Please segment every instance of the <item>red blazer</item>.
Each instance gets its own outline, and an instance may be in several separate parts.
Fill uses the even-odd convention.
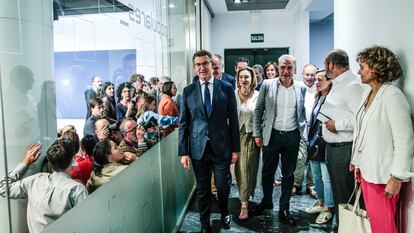
[[[168,116],[179,117],[179,112],[178,108],[176,104],[173,100],[169,95],[163,94],[158,106],[158,114],[165,116]],[[161,132],[163,136],[167,136],[169,134],[173,131],[174,131],[174,127],[170,127],[163,130],[161,130]],[[176,127],[179,125],[175,126]]]
[[[70,175],[73,179],[78,181],[86,185],[86,184],[89,179],[90,178],[93,167],[93,158],[85,153],[81,154],[83,155],[76,155],[76,161],[78,166],[75,166],[72,171]]]

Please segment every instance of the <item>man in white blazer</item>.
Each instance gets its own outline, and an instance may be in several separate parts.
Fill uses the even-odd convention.
[[[273,209],[273,204],[272,200],[274,177],[279,159],[279,154],[281,155],[282,171],[282,193],[280,199],[279,218],[281,222],[290,225],[295,225],[295,221],[289,212],[289,203],[294,182],[294,173],[296,166],[300,140],[306,124],[305,110],[304,105],[305,88],[299,83],[293,80],[293,77],[296,72],[296,59],[290,55],[282,55],[279,59],[279,69],[280,78],[265,80],[262,85],[255,109],[253,119],[253,136],[257,145],[263,148],[263,161],[262,176],[263,198],[261,202],[256,208],[252,209],[252,214],[259,214],[266,210]]]
[[[353,134],[355,122],[355,115],[362,96],[363,90],[361,82],[349,68],[349,59],[346,52],[340,49],[336,49],[331,51],[325,59],[325,67],[327,75],[332,79],[332,87],[320,111],[329,119],[324,121],[322,127],[322,136],[327,143],[326,152],[327,166],[332,188],[334,203],[335,214],[338,225],[338,204],[347,203],[354,189],[354,178],[353,174],[350,170],[350,165],[352,148]]]

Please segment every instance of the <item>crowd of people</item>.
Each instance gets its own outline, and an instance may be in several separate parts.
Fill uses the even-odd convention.
[[[236,77],[232,78],[217,71],[222,67],[220,56],[204,50],[196,52],[193,56],[193,64],[197,77],[183,90],[179,131],[179,154],[182,166],[186,169],[193,167],[197,183],[197,200],[200,217],[201,232],[211,232],[210,220],[211,196],[217,200],[221,211],[222,228],[229,229],[232,218],[228,210],[228,199],[232,176],[232,164],[234,164],[234,175],[239,192],[240,212],[235,215],[238,221],[247,221],[251,215],[257,216],[274,209],[273,196],[274,185],[281,186],[278,216],[281,224],[296,226],[296,220],[289,211],[291,196],[300,193],[306,176],[306,192],[317,201],[302,211],[311,214],[317,214],[316,224],[325,224],[332,220],[332,231],[337,232],[340,221],[338,217],[338,205],[347,203],[356,187],[360,182],[364,202],[360,205],[366,208],[373,233],[397,233],[395,219],[401,186],[412,177],[411,166],[414,154],[413,128],[410,108],[404,94],[393,82],[403,76],[400,60],[391,50],[381,46],[372,46],[359,52],[356,59],[360,67],[358,71],[360,79],[350,70],[348,53],[339,49],[332,50],[325,58],[323,69],[309,63],[303,67],[302,81],[293,80],[296,73],[296,58],[291,55],[281,55],[277,62],[268,62],[264,69],[259,63],[251,67],[247,58],[238,58],[235,65]],[[249,208],[249,201],[255,192],[257,173],[261,169],[262,202]],[[264,164],[259,168],[260,153]]]
[[[179,113],[175,97],[178,89],[169,77],[158,78],[153,76],[148,83],[142,74],[133,74],[128,82],[120,84],[116,89],[112,82],[105,82],[98,76],[92,77],[92,88],[85,91],[85,100],[87,104],[87,115],[83,130],[83,136],[81,140],[78,133],[73,125],[67,125],[58,130],[56,140],[47,150],[46,156],[42,163],[42,171],[34,175],[25,177],[26,172],[31,164],[39,158],[41,147],[40,143],[29,145],[22,161],[11,173],[0,181],[0,195],[16,199],[28,198],[27,221],[30,232],[42,232],[45,227],[82,201],[89,195],[142,156],[147,150],[172,132],[178,127]]]
[[[228,200],[232,179],[239,191],[240,210],[236,215],[237,221],[243,222],[274,208],[273,197],[274,186],[281,186],[278,217],[281,223],[294,226],[296,221],[290,212],[290,200],[292,195],[300,194],[306,176],[306,193],[316,199],[315,204],[302,210],[309,214],[318,214],[316,224],[325,224],[332,220],[332,231],[336,231],[340,222],[338,218],[338,204],[347,203],[355,187],[355,183],[361,183],[364,202],[370,220],[372,232],[396,232],[395,217],[401,186],[412,177],[411,164],[414,154],[414,139],[410,108],[404,94],[392,82],[404,76],[397,56],[385,47],[373,46],[359,52],[356,59],[360,66],[358,79],[349,68],[349,58],[345,51],[337,49],[330,52],[325,59],[323,69],[309,63],[303,67],[301,82],[294,79],[297,70],[295,57],[287,54],[267,63],[264,68],[259,64],[250,66],[249,60],[243,57],[235,60],[236,77],[223,72],[223,57],[201,49],[192,56],[196,75],[191,83],[179,94],[174,82],[168,77],[152,77],[148,82],[142,74],[133,74],[128,81],[116,87],[110,82],[103,82],[99,75],[92,78],[92,88],[84,91],[88,110],[81,141],[74,126],[68,125],[58,130],[57,139],[48,149],[41,173],[26,177],[24,175],[30,165],[39,158],[41,144],[29,145],[21,163],[7,176],[0,181],[0,195],[17,199],[28,198],[27,220],[30,232],[39,232],[139,158],[162,138],[179,128],[179,154],[183,168],[193,168],[197,183],[197,198],[202,232],[211,232],[210,220],[211,196],[217,200],[221,211],[222,228],[229,228],[232,218],[228,210]],[[261,169],[262,202],[249,208],[249,201],[255,194],[257,176]],[[259,168],[261,156],[264,164]]]

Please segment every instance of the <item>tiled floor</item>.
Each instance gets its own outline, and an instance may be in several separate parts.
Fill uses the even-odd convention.
[[[330,224],[322,225],[316,224],[315,221],[317,214],[313,215],[305,213],[304,209],[314,204],[315,200],[306,195],[302,195],[292,196],[291,200],[290,211],[297,221],[297,225],[293,227],[279,223],[278,216],[278,203],[280,195],[280,187],[275,187],[273,196],[274,208],[270,213],[260,216],[251,217],[247,222],[242,223],[238,223],[234,220],[237,216],[240,207],[240,203],[238,199],[238,192],[236,186],[232,185],[229,203],[229,210],[233,217],[231,228],[227,230],[221,229],[220,218],[220,212],[216,202],[212,201],[212,208],[211,221],[213,233],[218,232],[269,232],[292,233],[300,233],[310,232],[314,233],[329,232],[330,228]],[[200,227],[199,216],[197,212],[197,207],[194,198],[187,212],[184,220],[179,231],[182,233],[194,233],[200,231]],[[257,188],[256,191],[255,198],[250,200],[250,207],[260,202],[262,195],[261,188]]]

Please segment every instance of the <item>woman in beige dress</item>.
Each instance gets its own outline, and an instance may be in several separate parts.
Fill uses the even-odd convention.
[[[254,191],[256,186],[256,181],[259,159],[259,153],[260,149],[256,146],[254,137],[252,137],[253,129],[253,114],[259,93],[255,90],[257,83],[254,71],[250,68],[245,68],[238,71],[236,78],[237,85],[236,96],[239,122],[240,138],[241,149],[240,156],[235,166],[235,172],[239,193],[239,198],[241,202],[241,209],[238,219],[245,222],[248,218],[248,205],[249,197],[254,195]]]

